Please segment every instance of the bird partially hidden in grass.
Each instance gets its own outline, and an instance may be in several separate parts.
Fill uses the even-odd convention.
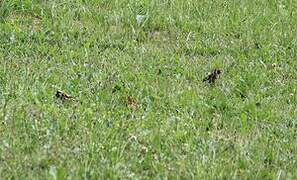
[[[66,93],[59,90],[57,90],[56,95],[55,93],[56,98],[63,100],[63,101],[68,100],[74,100],[73,96],[66,94]]]
[[[136,111],[138,109],[138,105],[136,101],[137,100],[134,100],[131,96],[127,96],[126,98],[125,96],[125,102],[127,107],[133,111]]]
[[[221,70],[217,69],[214,69],[208,76],[203,79],[203,82],[209,82],[207,83],[213,84],[217,78],[218,78],[221,73]]]

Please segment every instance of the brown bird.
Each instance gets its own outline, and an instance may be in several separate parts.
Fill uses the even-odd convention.
[[[72,96],[65,93],[59,90],[58,90],[55,95],[56,97],[62,100],[66,100],[73,99],[73,97]]]
[[[214,69],[213,72],[203,79],[203,83],[204,82],[208,81],[208,83],[214,83],[215,81],[219,76],[221,74],[221,70],[218,69]]]
[[[136,100],[134,100],[131,96],[127,96],[126,98],[125,96],[126,105],[128,108],[134,111],[138,109],[138,106]]]

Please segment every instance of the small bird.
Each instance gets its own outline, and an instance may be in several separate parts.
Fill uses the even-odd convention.
[[[57,99],[58,98],[62,100],[66,100],[73,99],[73,97],[72,96],[65,93],[59,90],[58,90],[55,95]]]
[[[130,96],[126,96],[128,97],[125,97],[126,106],[130,109],[134,111],[136,111],[138,109],[138,105],[136,101],[137,100],[135,100]]]
[[[203,83],[204,82],[208,81],[208,83],[212,83],[211,84],[215,82],[215,81],[219,76],[221,74],[221,70],[218,69],[214,69],[213,72],[203,79]]]

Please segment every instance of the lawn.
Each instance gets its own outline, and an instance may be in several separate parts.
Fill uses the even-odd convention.
[[[278,179],[297,179],[297,4],[295,0],[244,0],[238,1],[206,0],[52,0],[1,0],[0,5],[0,179]],[[216,68],[222,72],[213,84],[202,80]],[[56,96],[58,90],[74,97],[65,99]]]

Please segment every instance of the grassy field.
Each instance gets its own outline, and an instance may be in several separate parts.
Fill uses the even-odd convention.
[[[187,179],[297,179],[297,2],[293,0],[243,0],[239,1],[207,0],[137,0],[133,1],[123,0],[1,0],[0,6],[0,179]],[[202,81],[205,76],[215,68],[220,69],[222,73],[215,83],[211,84]],[[64,100],[54,97],[58,89],[74,96],[74,99]],[[136,20],[137,15],[143,15],[140,24]]]

